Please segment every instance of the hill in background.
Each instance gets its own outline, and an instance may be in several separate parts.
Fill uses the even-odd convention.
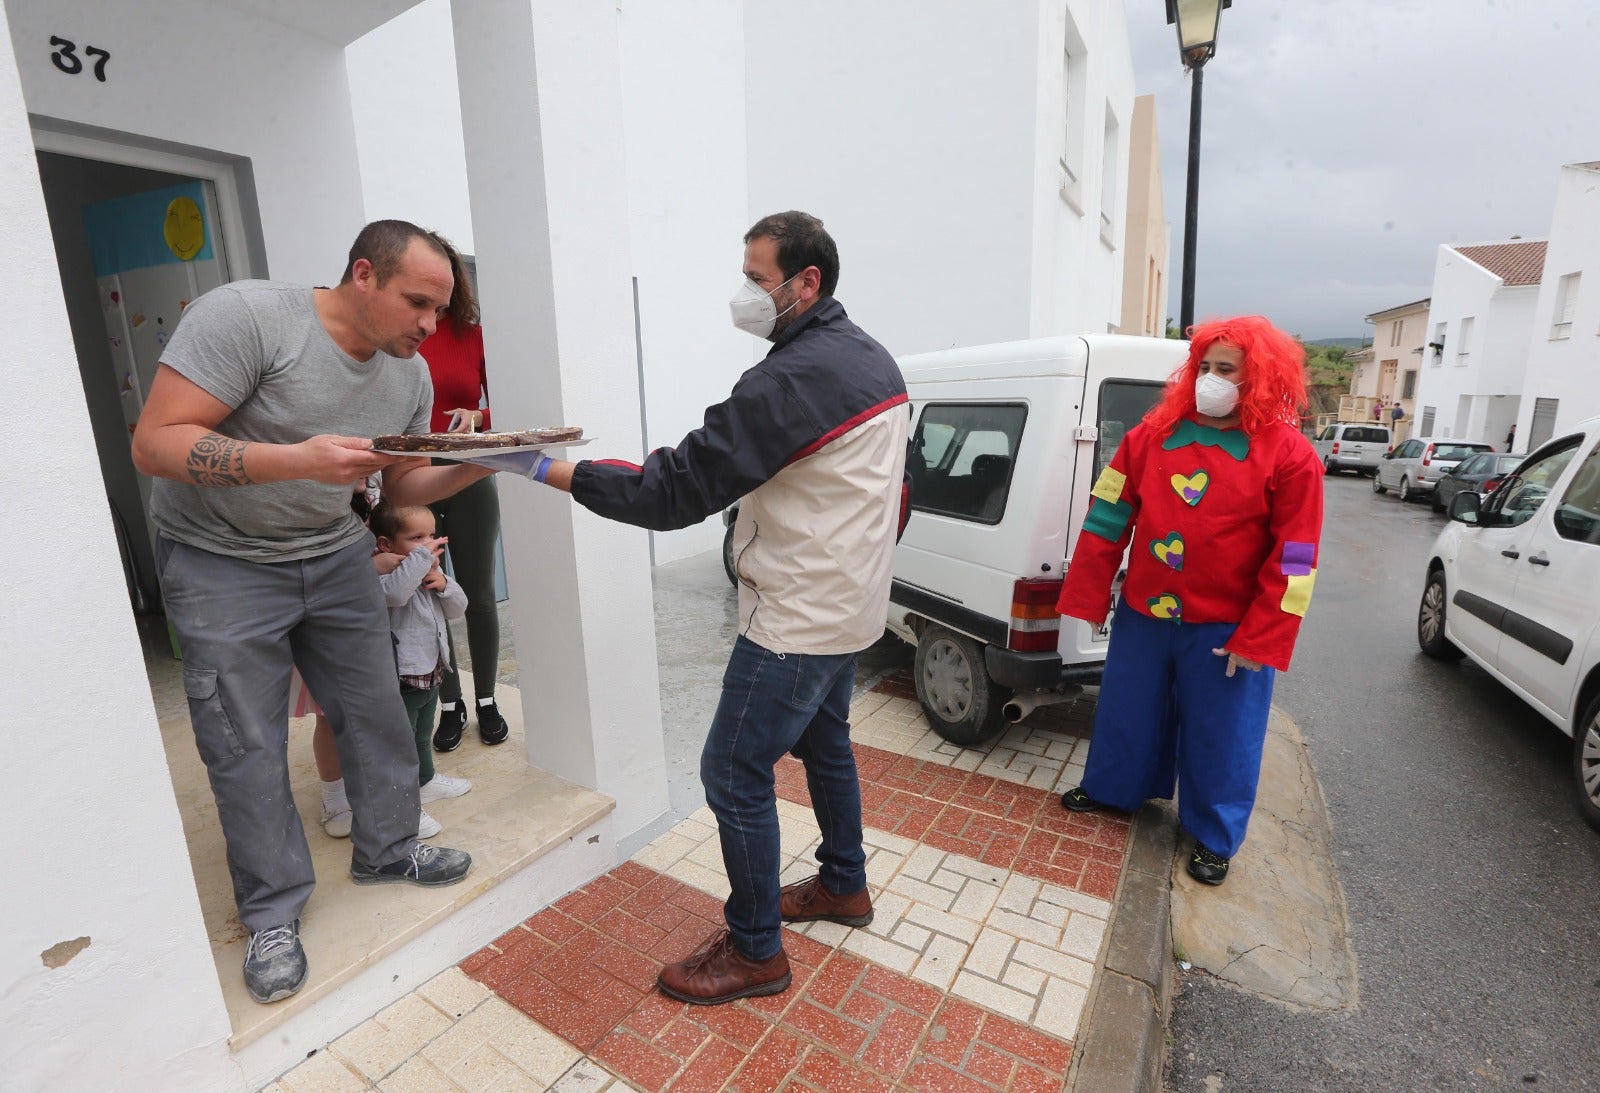
[[[1308,346],[1353,349],[1361,347],[1367,343],[1367,339],[1359,337],[1351,338],[1328,338],[1309,340],[1302,343]]]

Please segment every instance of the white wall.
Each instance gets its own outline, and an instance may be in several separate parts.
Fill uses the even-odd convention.
[[[1561,170],[1540,295],[1533,315],[1527,351],[1528,367],[1517,435],[1529,437],[1535,398],[1558,398],[1559,406],[1554,427],[1556,435],[1587,418],[1600,414],[1600,164],[1567,165]],[[1551,330],[1561,277],[1580,272],[1577,308],[1569,338],[1551,339]]]
[[[495,373],[495,405],[512,422],[552,417],[580,424],[601,442],[574,453],[640,459],[637,373],[634,364],[618,15],[613,5],[547,0],[457,0],[452,8],[474,222],[494,226],[477,239],[485,311],[518,319],[484,326],[488,359],[521,364]],[[619,852],[626,855],[665,818],[668,806],[647,541],[640,530],[596,517],[549,487],[505,477],[500,488],[508,576],[530,757],[539,767],[615,798]]]
[[[632,270],[637,283],[646,449],[674,445],[703,422],[703,409],[725,398],[738,378],[769,346],[731,327],[727,303],[742,282],[743,234],[753,222],[746,183],[744,0],[679,0],[671,4],[624,4],[620,16],[623,103]],[[716,516],[693,528],[653,535],[653,561],[660,563],[718,547],[724,530]]]
[[[450,0],[426,0],[349,45],[345,53],[366,220],[403,218],[446,235],[463,253],[476,254],[467,188]]]
[[[343,50],[334,44],[273,23],[250,20],[226,8],[196,0],[165,0],[160,4],[110,4],[100,0],[6,0],[27,108],[37,115],[250,158],[254,174],[271,276],[280,280],[327,284],[342,272],[350,242],[363,221],[353,122],[350,111]],[[106,82],[60,73],[50,61],[47,42],[55,34],[110,50]]]
[[[33,688],[19,688],[0,714],[9,773],[5,807],[20,826],[8,844],[6,878],[0,892],[0,1084],[17,1089],[239,1089],[244,1083],[227,1050],[228,1027],[122,577],[64,305],[17,67],[37,69],[28,56],[14,58],[6,21],[19,7],[14,1],[0,9],[0,216],[9,253],[0,280],[0,328],[7,330],[7,351],[0,355],[0,383],[18,406],[49,408],[51,444],[8,440],[0,496],[9,517],[19,579],[9,591],[0,661],[25,672]],[[29,54],[46,40],[26,17],[8,28]],[[50,31],[111,23],[77,20],[65,9]],[[82,947],[59,966],[63,942]]]
[[[1130,44],[1123,0],[1072,0],[1064,7],[1052,0],[1041,0],[1038,8],[1037,59],[1033,153],[1030,172],[1036,228],[1031,234],[1033,278],[1031,289],[1029,337],[1082,332],[1104,333],[1120,325],[1130,152],[1133,130],[1134,86]],[[1062,198],[1060,162],[1067,139],[1063,57],[1069,17],[1087,51],[1082,124],[1072,129],[1079,145],[1072,152],[1079,176],[1076,203]],[[1106,148],[1107,109],[1117,121],[1114,146]],[[1102,207],[1111,218],[1109,242],[1102,238]],[[1106,170],[1112,171],[1109,190],[1105,185]]]
[[[1429,342],[1439,322],[1448,324],[1442,357],[1424,349],[1414,407],[1418,433],[1427,406],[1436,407],[1433,433],[1486,442],[1499,449],[1518,408],[1524,385],[1527,341],[1538,291],[1536,286],[1504,287],[1499,278],[1444,244],[1437,257],[1426,330]],[[1461,364],[1463,318],[1474,319],[1467,361]]]
[[[1031,333],[1035,116],[1038,17],[1034,0],[930,5],[918,0],[814,0],[801,11],[779,0],[747,0],[745,19],[750,206],[754,215],[797,207],[821,217],[839,244],[842,270],[837,295],[855,321],[896,355],[1018,338]]]

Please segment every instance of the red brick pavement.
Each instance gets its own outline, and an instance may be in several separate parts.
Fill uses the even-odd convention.
[[[780,995],[705,1008],[679,1003],[653,990],[661,964],[685,956],[722,923],[720,903],[704,893],[630,861],[544,910],[462,963],[462,970],[626,1080],[645,1091],[818,1091],[822,1093],[902,1089],[998,1091],[1059,1090],[1071,1057],[1072,1045],[952,997],[926,984],[786,930],[784,940],[794,974],[793,987]]]

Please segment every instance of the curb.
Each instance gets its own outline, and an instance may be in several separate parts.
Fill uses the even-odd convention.
[[[1079,1031],[1066,1088],[1077,1093],[1140,1093],[1160,1089],[1168,1013],[1172,994],[1171,881],[1178,827],[1176,812],[1170,801],[1151,801],[1135,815],[1129,853],[1115,899],[1104,958]]]

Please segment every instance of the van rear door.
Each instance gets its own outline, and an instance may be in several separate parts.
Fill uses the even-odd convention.
[[[1094,482],[1115,453],[1124,436],[1160,400],[1168,378],[1182,364],[1188,353],[1187,341],[1105,335],[1084,337],[1089,347],[1079,425],[1074,434],[1072,484],[1067,555],[1070,559],[1089,506]],[[1057,649],[1065,665],[1103,660],[1110,627],[1063,618]]]

